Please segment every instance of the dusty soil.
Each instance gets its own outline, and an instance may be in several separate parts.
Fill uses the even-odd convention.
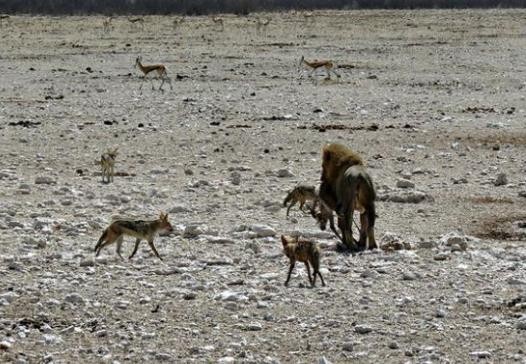
[[[526,208],[526,147],[525,104],[526,14],[524,10],[470,11],[377,11],[319,12],[307,19],[301,13],[260,14],[272,18],[267,28],[257,30],[255,17],[224,16],[224,30],[207,18],[193,17],[174,29],[172,17],[145,17],[144,26],[134,26],[123,17],[115,18],[110,32],[103,32],[102,17],[41,17],[11,16],[0,24],[0,155],[0,362],[239,362],[254,363],[323,362],[392,363],[411,362],[526,362]],[[295,209],[288,220],[280,205],[287,191],[299,183],[317,184],[320,176],[320,147],[331,140],[349,145],[366,159],[379,193],[376,235],[382,245],[395,241],[410,243],[412,250],[369,252],[353,256],[336,252],[334,235],[319,230],[312,218]],[[168,211],[176,232],[155,239],[164,264],[154,257],[145,243],[131,262],[118,259],[112,246],[95,261],[92,249],[113,215],[155,217],[161,210]],[[318,240],[323,249],[322,268],[327,287],[307,288],[306,271],[298,264],[288,289],[283,284],[289,263],[281,251],[279,234],[295,232]],[[165,63],[174,88],[154,92],[132,65],[139,54],[145,64]],[[309,59],[333,59],[342,78],[327,81],[322,70],[312,80],[296,66],[301,55]],[[96,160],[107,148],[120,147],[114,184],[102,184]],[[125,250],[131,252],[133,238],[126,239]]]

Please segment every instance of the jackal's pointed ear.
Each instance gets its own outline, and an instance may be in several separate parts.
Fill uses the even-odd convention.
[[[286,237],[283,235],[281,235],[281,240],[284,247],[286,247],[288,245],[288,241]]]

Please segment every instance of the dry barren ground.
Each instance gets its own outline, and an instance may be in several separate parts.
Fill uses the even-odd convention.
[[[272,18],[268,27],[257,30],[255,17],[224,16],[224,29],[207,18],[189,18],[177,28],[172,17],[145,17],[144,26],[134,26],[123,17],[114,18],[110,32],[103,32],[102,17],[12,17],[2,20],[0,31],[0,361],[21,363],[174,362],[268,363],[313,362],[401,363],[442,362],[526,362],[526,124],[526,12],[522,10],[470,11],[384,11],[320,12],[309,18],[293,13],[260,14]],[[336,253],[333,234],[319,231],[312,218],[294,209],[289,220],[280,205],[286,192],[298,183],[318,183],[321,146],[331,140],[349,145],[365,157],[379,193],[376,234],[380,243],[410,242],[412,250],[369,252],[354,256]],[[94,261],[92,249],[112,215],[156,216],[160,210],[169,211],[176,232],[155,240],[165,265],[155,258],[144,244],[132,262],[118,260],[112,246]],[[303,265],[297,267],[288,289],[283,286],[288,263],[282,253],[278,234],[294,232],[317,239],[323,248],[322,271],[328,286],[309,289]],[[139,54],[145,63],[164,62],[173,80],[174,90],[152,91],[132,67]],[[308,59],[333,58],[342,79],[326,81],[321,71],[314,82],[296,68],[301,54]],[[119,147],[116,182],[102,185],[96,160],[108,147]],[[128,254],[133,245],[130,237],[124,247]]]

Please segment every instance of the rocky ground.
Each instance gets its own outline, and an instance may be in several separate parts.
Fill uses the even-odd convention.
[[[526,362],[526,143],[525,104],[526,12],[522,10],[468,11],[382,11],[316,12],[312,18],[293,13],[257,15],[272,19],[266,28],[256,29],[256,17],[224,16],[224,29],[207,18],[194,16],[175,28],[172,17],[146,17],[142,27],[117,16],[108,33],[103,32],[102,17],[39,17],[13,16],[1,22],[0,145],[0,361],[22,363],[175,362],[312,363]],[[334,235],[319,230],[313,219],[294,208],[289,220],[280,204],[286,193],[297,184],[319,182],[321,145],[330,141],[347,144],[365,157],[379,194],[376,235],[383,248],[409,245],[411,249],[374,251],[352,256],[336,252]],[[93,247],[113,215],[154,217],[167,210],[176,232],[155,239],[164,264],[154,257],[145,243],[131,262],[118,259],[112,246],[94,260]],[[280,233],[298,233],[318,240],[323,249],[322,271],[328,286],[308,289],[305,268],[298,264],[288,289],[283,286],[289,263],[281,252]],[[163,62],[173,80],[173,90],[152,91],[149,82],[140,91],[141,79],[132,65],[139,54],[146,64]],[[310,59],[332,58],[342,79],[325,80],[322,71],[309,81],[306,70],[297,71],[300,55]],[[115,183],[102,184],[97,160],[106,149],[119,147]],[[123,250],[129,255],[134,239],[128,238]]]

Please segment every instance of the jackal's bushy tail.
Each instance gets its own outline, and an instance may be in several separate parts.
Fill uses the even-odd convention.
[[[96,252],[102,243],[106,238],[108,234],[108,229],[105,229],[103,233],[99,239],[94,249],[95,253]]]
[[[283,202],[283,207],[286,207],[289,202],[292,198],[293,194],[293,192],[289,192],[285,198]]]

